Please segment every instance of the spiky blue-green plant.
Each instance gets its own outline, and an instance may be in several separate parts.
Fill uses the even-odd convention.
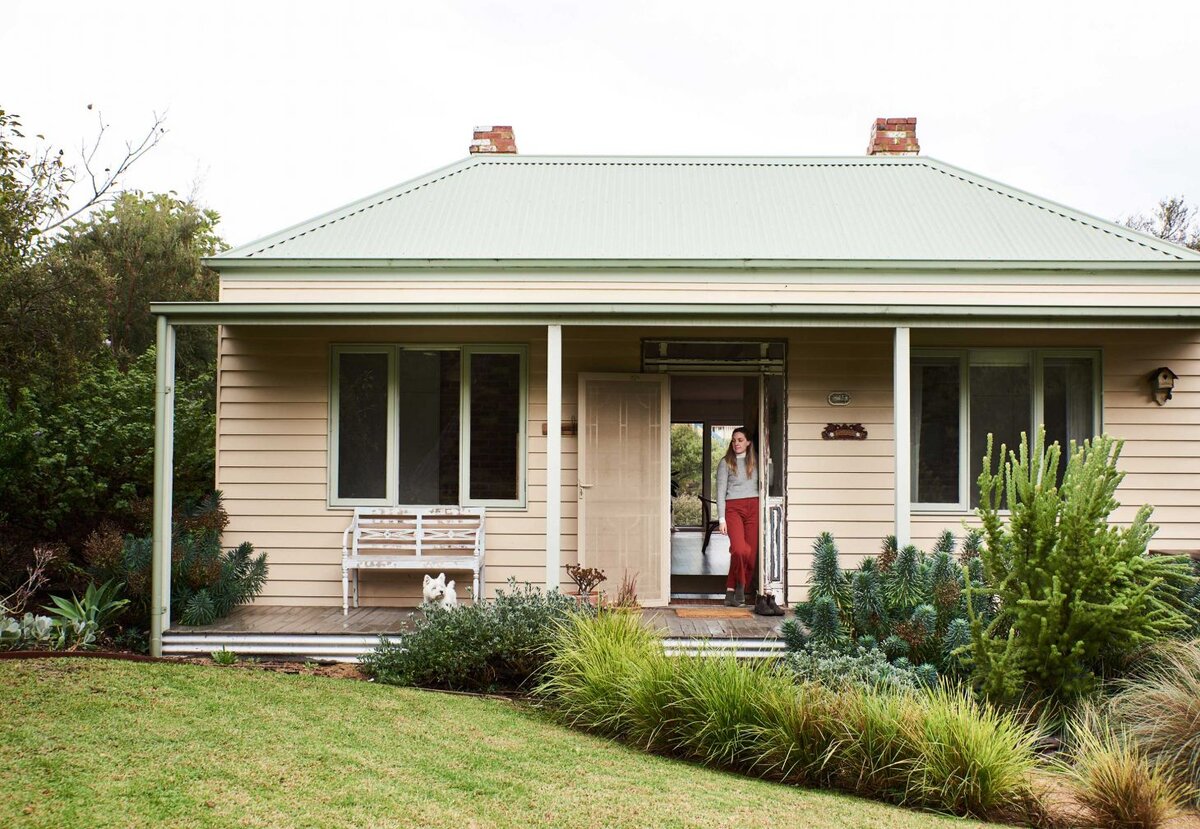
[[[868,634],[860,636],[856,641],[856,644],[862,649],[867,651],[874,650],[879,648],[879,643],[875,636]]]
[[[889,660],[894,661],[908,655],[911,649],[908,643],[898,635],[892,634],[885,638],[882,642],[880,646]]]
[[[789,619],[784,621],[780,628],[780,635],[786,647],[789,651],[800,651],[807,645],[809,638],[802,625],[794,619]]]
[[[860,571],[853,574],[851,581],[851,613],[856,631],[867,633],[873,633],[887,626],[888,617],[882,582],[879,574],[873,566],[867,566],[867,562],[874,562],[869,558]]]
[[[954,535],[950,530],[945,530],[940,534],[931,551],[932,554],[945,554],[949,556],[953,554],[956,546],[956,540]]]
[[[879,558],[879,566],[880,570],[885,572],[889,570],[895,562],[898,551],[898,544],[896,535],[892,534],[885,537],[882,543]]]
[[[907,622],[897,628],[899,635],[909,643],[912,649],[911,657],[915,660],[933,658],[941,655],[937,653],[936,641],[937,623],[937,611],[932,605],[922,604],[915,609]]]
[[[810,640],[829,647],[840,647],[846,643],[847,638],[842,627],[840,612],[834,600],[828,596],[819,596],[809,603],[809,618]]]
[[[907,545],[898,552],[895,562],[889,572],[884,587],[889,602],[898,609],[905,609],[914,607],[921,602],[925,591],[924,581],[922,575],[923,556],[915,546]]]
[[[813,560],[812,577],[809,588],[809,602],[822,597],[827,597],[833,600],[839,611],[848,603],[848,580],[840,568],[838,551],[832,535],[827,532],[819,534],[813,546]]]
[[[937,668],[933,665],[928,663],[924,663],[916,667],[915,672],[918,679],[926,688],[933,688],[937,686],[939,678],[939,674]]]
[[[964,584],[961,569],[954,563],[949,552],[943,550],[933,554],[929,562],[928,577],[929,597],[938,614],[937,630],[941,632],[956,614],[961,614],[965,609],[962,593]]]
[[[967,656],[971,643],[971,632],[969,620],[961,617],[951,621],[942,637],[942,654],[943,664],[955,669],[960,669],[963,665],[963,658]]]
[[[979,587],[983,587],[985,580],[985,573],[983,561],[979,558],[972,558],[967,561],[966,567],[967,573],[972,585]]]
[[[979,558],[983,544],[983,535],[981,530],[977,529],[970,529],[964,539],[960,553],[960,562],[966,563],[971,560],[975,560]]]

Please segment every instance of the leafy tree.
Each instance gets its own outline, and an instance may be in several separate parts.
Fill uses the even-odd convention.
[[[77,550],[98,522],[105,518],[129,530],[136,529],[138,503],[153,493],[155,351],[152,347],[135,360],[127,372],[120,371],[111,357],[99,360],[94,369],[78,384],[52,396],[20,388],[10,404],[8,394],[0,394],[0,539],[14,545],[53,538]],[[213,377],[207,374],[178,384],[175,419],[176,494],[181,503],[195,502],[213,487]]]
[[[8,380],[12,391],[38,382],[52,388],[76,380],[80,364],[87,361],[104,340],[103,294],[87,273],[49,260],[59,230],[74,219],[111,200],[124,173],[155,145],[163,133],[162,120],[158,116],[140,143],[127,142],[124,155],[106,163],[99,160],[106,126],[101,118],[94,141],[86,147],[78,167],[69,163],[64,152],[45,143],[40,134],[33,143],[27,140],[18,117],[0,108],[0,379]],[[87,182],[91,192],[80,200],[71,198],[77,180]]]
[[[998,463],[994,468],[991,435],[979,482],[985,543],[980,555],[997,602],[994,615],[980,612],[972,589],[970,606],[975,677],[984,692],[999,699],[1014,699],[1027,692],[1058,698],[1070,698],[1089,692],[1107,669],[1122,662],[1136,649],[1188,627],[1186,593],[1196,585],[1183,558],[1147,556],[1146,547],[1156,528],[1149,523],[1151,507],[1141,507],[1128,527],[1109,524],[1109,517],[1118,506],[1114,493],[1125,475],[1116,469],[1122,442],[1103,436],[1071,446],[1061,485],[1056,485],[1061,450],[1057,443],[1045,447],[1045,430],[1040,430],[1031,448],[1024,434],[1018,453],[1001,446]],[[1001,504],[1006,503],[1011,513],[1001,515]]]
[[[1126,226],[1182,246],[1200,250],[1200,212],[1188,205],[1183,196],[1170,196],[1160,200],[1149,217],[1139,213],[1125,220]]]
[[[701,434],[690,424],[673,424],[671,428],[671,472],[674,494],[688,494],[697,495],[701,493],[702,473],[702,452],[703,440]]]
[[[218,293],[217,274],[200,261],[226,248],[216,232],[219,214],[169,194],[148,194],[132,190],[117,195],[111,205],[92,213],[87,219],[68,227],[52,250],[51,267],[62,271],[68,283],[92,285],[98,294],[109,347],[122,369],[155,342],[155,322],[148,309],[151,301],[214,301]],[[180,374],[187,376],[208,370],[215,357],[215,340],[211,328],[182,328],[177,341],[177,361]]]

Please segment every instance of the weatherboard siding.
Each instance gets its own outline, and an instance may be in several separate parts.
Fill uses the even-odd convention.
[[[222,327],[218,379],[217,479],[231,519],[225,538],[231,544],[247,539],[269,555],[269,579],[260,604],[340,604],[340,538],[352,512],[327,507],[330,346],[336,343],[519,343],[528,344],[527,505],[520,509],[488,509],[484,589],[489,596],[510,577],[541,585],[545,566],[545,329],[538,327],[260,328]],[[830,328],[772,329],[755,329],[753,337],[788,340],[787,385],[788,592],[791,599],[801,595],[809,577],[812,542],[821,531],[833,532],[848,564],[878,550],[881,538],[893,531],[892,329],[841,330]],[[1140,503],[1156,504],[1156,549],[1200,549],[1200,331],[1023,331],[914,329],[912,347],[1073,347],[1102,349],[1104,430],[1126,440],[1118,520],[1129,520]],[[577,414],[579,372],[638,372],[641,338],[695,338],[696,329],[565,326],[563,336],[563,419],[571,423]],[[562,564],[577,562],[577,437],[562,436]],[[363,605],[410,605],[420,601],[419,576],[371,573],[361,579]],[[915,513],[911,524],[914,542],[926,548],[942,529],[960,530],[969,513]],[[1158,365],[1168,365],[1180,375],[1176,397],[1162,408],[1150,401],[1145,378]],[[870,434],[866,441],[824,441],[819,434],[828,422],[861,422]],[[703,337],[746,338],[746,329],[705,329]],[[833,390],[851,393],[849,406],[831,408],[826,397]]]
[[[1161,527],[1150,545],[1155,550],[1191,550],[1200,548],[1200,329],[1182,330],[1088,331],[996,331],[969,333],[946,331],[921,331],[913,334],[913,346],[1069,347],[1100,349],[1102,353],[1102,426],[1105,433],[1125,441],[1119,466],[1126,474],[1116,496],[1122,505],[1115,515],[1117,522],[1129,522],[1143,503],[1155,506],[1153,522]],[[914,513],[912,527],[913,542],[927,549],[939,533],[948,528],[961,536],[963,524],[978,525],[972,513]],[[1157,367],[1166,365],[1180,375],[1174,397],[1164,406],[1157,405],[1149,395],[1148,375]]]
[[[521,509],[488,509],[487,518],[486,592],[490,595],[510,577],[539,583],[544,575],[545,445],[540,428],[545,411],[545,340],[530,329],[489,330],[413,328],[398,329],[272,328],[265,330],[223,325],[219,334],[217,449],[217,487],[222,490],[230,520],[224,537],[229,544],[249,540],[268,555],[269,579],[259,603],[283,605],[339,605],[341,601],[341,544],[352,510],[328,507],[328,425],[330,348],[335,343],[521,343],[529,345],[527,505]],[[420,603],[420,576],[372,572],[360,580],[362,605],[404,605]],[[455,573],[462,597],[470,579]],[[573,529],[574,513],[564,509],[564,526]],[[574,487],[573,474],[564,470],[564,481]]]
[[[387,272],[387,279],[310,279],[291,271],[286,278],[257,279],[225,274],[220,285],[222,302],[319,303],[611,303],[854,304],[871,305],[1054,306],[1058,305],[1194,307],[1200,305],[1200,279],[1150,275],[1083,279],[1060,276],[1021,278],[995,276],[972,283],[960,277],[879,279],[866,276],[854,280],[756,272],[752,275],[706,272],[668,274],[651,271],[632,277],[614,278],[601,275],[572,280],[525,276],[414,278],[402,272]]]

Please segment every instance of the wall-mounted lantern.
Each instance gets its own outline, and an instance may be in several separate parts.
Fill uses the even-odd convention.
[[[1178,375],[1169,368],[1164,366],[1156,369],[1150,375],[1150,383],[1152,394],[1159,406],[1164,405],[1166,401],[1171,399]]]

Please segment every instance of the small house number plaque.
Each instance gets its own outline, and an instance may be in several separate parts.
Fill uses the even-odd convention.
[[[831,423],[826,425],[821,434],[821,437],[826,440],[864,440],[868,438],[868,433],[863,424],[859,423]]]
[[[851,400],[851,395],[849,392],[839,391],[833,391],[835,392],[830,392],[827,398],[829,405],[836,406],[845,406],[850,404]]]

